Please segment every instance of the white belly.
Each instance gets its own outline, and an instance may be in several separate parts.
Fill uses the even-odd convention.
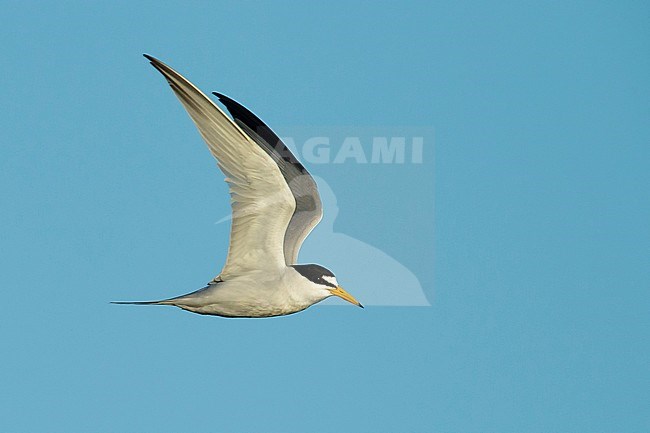
[[[176,299],[173,304],[181,308],[195,313],[228,317],[268,317],[291,314],[301,311],[323,299],[315,298],[310,292],[310,288],[304,285],[301,277],[292,268],[288,268],[287,272],[270,279],[268,274],[256,273],[239,276]]]

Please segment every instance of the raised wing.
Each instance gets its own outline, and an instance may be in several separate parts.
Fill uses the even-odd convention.
[[[200,133],[225,176],[230,189],[232,210],[233,214],[228,255],[225,265],[218,278],[225,281],[230,277],[250,270],[267,269],[275,270],[285,267],[283,248],[285,232],[295,209],[295,200],[275,161],[249,137],[212,101],[190,82],[171,68],[153,57],[145,55],[154,67],[162,73],[196,125]]]
[[[287,265],[296,264],[300,248],[304,240],[322,218],[322,205],[316,183],[309,173],[274,132],[254,114],[234,100],[220,93],[213,92],[233,117],[238,126],[262,148],[277,164],[295,199],[296,205],[284,238],[284,257]]]

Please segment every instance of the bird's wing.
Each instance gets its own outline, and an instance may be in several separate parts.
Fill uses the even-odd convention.
[[[233,217],[231,228],[229,249],[226,263],[219,276],[221,280],[226,280],[231,276],[251,270],[267,269],[276,270],[285,267],[283,243],[286,230],[295,208],[295,200],[276,163],[212,101],[189,81],[171,68],[153,57],[145,55],[154,67],[166,78],[172,89],[189,114],[225,176],[230,190]]]
[[[284,237],[284,253],[286,264],[291,265],[297,263],[298,254],[303,241],[322,218],[322,205],[315,181],[306,169],[296,158],[278,136],[263,122],[254,114],[237,102],[221,93],[213,92],[233,117],[235,121],[266,153],[270,155],[277,164],[296,201],[296,207]]]

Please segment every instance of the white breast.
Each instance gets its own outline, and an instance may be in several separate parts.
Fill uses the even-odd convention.
[[[183,309],[197,313],[233,317],[267,317],[290,314],[303,310],[325,298],[311,283],[292,268],[288,266],[281,275],[265,273],[261,271],[250,272],[230,279],[189,295],[181,299],[177,299],[175,304]]]

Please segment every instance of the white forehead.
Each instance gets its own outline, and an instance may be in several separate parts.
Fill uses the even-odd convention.
[[[323,276],[322,279],[333,285],[338,286],[338,283],[335,277],[333,276]]]

